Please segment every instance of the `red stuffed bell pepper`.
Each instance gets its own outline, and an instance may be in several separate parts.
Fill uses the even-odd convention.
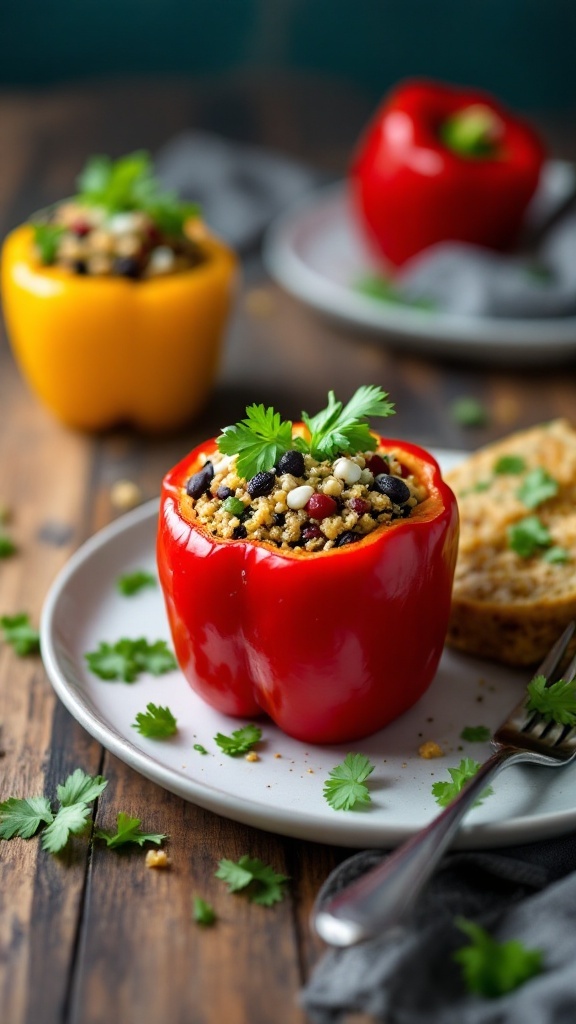
[[[484,92],[415,80],[399,85],[382,104],[359,144],[351,170],[351,188],[359,219],[378,255],[397,267],[425,248],[444,240],[456,240],[499,250],[509,248],[517,238],[527,206],[537,186],[544,157],[543,145],[533,130]]]
[[[342,434],[338,457],[304,507],[301,503],[312,489],[294,462],[303,432],[297,424],[294,434],[284,435],[284,454],[271,472],[258,472],[248,483],[274,477],[273,489],[252,500],[244,479],[229,473],[226,480],[238,488],[223,487],[216,439],[200,445],[169,472],[163,482],[158,538],[158,563],[177,659],[191,687],[212,706],[228,715],[249,719],[264,712],[286,733],[308,743],[334,743],[355,740],[379,730],[418,700],[434,677],[446,635],[458,534],[457,505],[432,456],[414,445],[369,435],[369,447],[376,446],[381,455],[342,457]],[[350,483],[351,465],[364,465],[364,479],[374,478],[372,484]],[[300,541],[283,542],[282,533],[294,519],[301,530]],[[251,519],[235,518],[225,510],[226,503],[233,512],[241,494]],[[289,487],[287,513],[269,515],[272,504],[282,508],[282,487]],[[366,519],[367,499],[357,496],[368,488],[378,508]],[[394,500],[387,505],[377,487],[394,491]],[[329,497],[335,481],[343,485],[340,500]],[[342,516],[349,527],[356,516],[356,526],[338,533]],[[403,505],[395,503],[409,490],[413,496]],[[340,515],[329,515],[331,502],[340,506]],[[291,460],[292,475],[281,472]],[[281,517],[284,526],[266,526]],[[268,534],[276,540],[249,539]],[[191,497],[205,487],[196,503]],[[217,535],[218,523],[228,536]],[[369,527],[365,536],[353,531]],[[368,522],[376,514],[383,522]]]

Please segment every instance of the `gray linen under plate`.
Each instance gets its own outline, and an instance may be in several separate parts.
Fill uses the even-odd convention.
[[[300,999],[312,1024],[339,1024],[352,1012],[369,1014],[383,1024],[574,1024],[576,1017],[576,834],[562,839],[541,842],[499,852],[448,854],[429,884],[401,935],[385,936],[344,950],[329,950],[317,966]],[[496,999],[467,994],[458,964],[452,960],[452,952],[469,941],[453,922],[460,914],[484,926],[497,941],[521,940],[527,948],[540,948],[544,954],[544,971],[507,995]],[[379,851],[366,851],[354,856],[335,869],[320,893],[319,900],[335,893],[363,872],[379,863],[385,854]]]

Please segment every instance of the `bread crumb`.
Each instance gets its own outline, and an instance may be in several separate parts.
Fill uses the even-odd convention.
[[[444,750],[434,741],[427,741],[422,743],[418,749],[419,756],[425,759],[430,759],[444,756]]]
[[[282,757],[281,753],[275,753],[274,756],[277,760],[278,759]]]
[[[145,864],[147,868],[161,869],[165,869],[169,867],[171,863],[170,859],[164,850],[150,850],[146,853]]]
[[[258,754],[254,751],[251,751],[245,755],[245,759],[249,762],[256,762],[260,760],[260,758]]]

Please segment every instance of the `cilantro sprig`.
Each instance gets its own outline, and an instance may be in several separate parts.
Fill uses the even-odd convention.
[[[485,742],[489,740],[491,736],[490,728],[482,725],[477,726],[467,726],[463,728],[460,734],[461,739],[467,742]]]
[[[204,927],[208,927],[214,924],[217,919],[216,913],[211,905],[201,897],[193,896],[193,918],[196,923]]]
[[[133,572],[124,574],[119,577],[116,582],[117,588],[120,594],[130,597],[138,593],[145,588],[152,588],[157,586],[157,580],[155,575],[144,570],[136,570]]]
[[[155,676],[162,675],[176,668],[176,661],[172,652],[168,649],[166,641],[160,640],[150,643],[144,638],[133,639],[122,638],[113,645],[102,641],[96,651],[87,652],[85,656],[89,669],[100,678],[107,681],[120,680],[132,684],[142,672],[147,672]]]
[[[273,408],[254,404],[246,408],[246,417],[237,423],[224,428],[217,440],[219,450],[226,455],[237,455],[238,474],[248,479],[259,472],[271,469],[286,451],[295,449],[319,459],[333,458],[337,454],[348,454],[375,449],[376,441],[369,429],[368,418],[372,416],[386,417],[394,413],[393,404],[387,400],[388,395],[375,385],[361,386],[345,406],[329,391],[327,407],[312,417],[304,411],[301,416],[310,434],[309,440],[299,436],[293,436],[291,421],[284,421]]]
[[[198,214],[198,206],[180,201],[173,193],[163,190],[155,176],[150,155],[144,151],[138,151],[115,160],[105,156],[95,156],[90,158],[77,180],[78,192],[76,197],[80,203],[103,208],[110,215],[137,210],[147,213],[156,224],[169,235],[180,235],[187,219]]]
[[[468,781],[475,776],[480,767],[480,763],[470,758],[463,758],[458,766],[447,769],[452,781],[437,781],[432,786],[432,793],[440,807],[446,807],[457,796]],[[473,806],[479,806],[485,798],[493,793],[492,787],[486,787],[475,802]]]
[[[558,481],[554,478],[542,467],[538,467],[528,472],[517,492],[517,496],[527,508],[534,509],[557,494],[559,489]]]
[[[232,732],[230,736],[218,732],[214,739],[221,750],[226,754],[230,756],[237,756],[249,752],[261,738],[262,734],[261,729],[254,724],[250,724]]]
[[[271,866],[265,864],[259,859],[243,855],[237,862],[227,859],[220,860],[215,876],[227,883],[229,892],[234,893],[245,890],[250,902],[266,906],[270,906],[284,898],[285,894],[285,884],[288,880],[288,876],[275,872]]]
[[[358,804],[368,804],[372,801],[365,781],[375,768],[366,755],[349,752],[343,762],[330,771],[328,780],[324,784],[323,795],[332,808],[336,810],[351,810]]]
[[[545,720],[572,727],[576,724],[576,678],[570,681],[560,680],[548,685],[545,675],[538,675],[528,684],[527,693],[526,710],[535,712],[541,715]]]
[[[167,836],[163,834],[149,833],[140,830],[141,820],[130,816],[123,812],[118,812],[117,817],[116,832],[112,833],[102,829],[95,829],[94,836],[104,840],[108,848],[114,849],[129,843],[135,843],[141,847],[146,842],[151,842],[159,846]]]
[[[59,807],[55,810],[49,799],[43,796],[27,798],[10,798],[0,804],[0,838],[9,839],[16,837],[27,839],[32,837],[41,826],[45,826],[42,836],[42,847],[49,852],[58,853],[65,847],[70,837],[83,831],[87,824],[91,803],[102,793],[108,782],[101,776],[89,776],[78,768],[57,788]]]
[[[508,547],[522,558],[528,558],[553,545],[552,537],[546,525],[536,515],[532,515],[508,526],[507,533]]]
[[[457,949],[453,954],[453,959],[460,964],[467,989],[472,993],[489,998],[496,998],[514,990],[543,970],[543,952],[538,949],[527,949],[518,939],[499,943],[481,926],[463,917],[457,917],[454,924],[470,938],[470,944]]]
[[[142,735],[148,738],[157,739],[162,739],[167,738],[173,735],[177,732],[177,723],[176,719],[168,707],[164,707],[158,706],[153,703],[148,703],[146,712],[141,712],[137,713],[135,722],[132,727],[136,729]]]
[[[31,625],[29,616],[25,612],[12,616],[0,616],[0,627],[3,633],[3,640],[12,646],[17,655],[22,657],[33,654],[38,653],[40,649],[40,639],[39,632]]]

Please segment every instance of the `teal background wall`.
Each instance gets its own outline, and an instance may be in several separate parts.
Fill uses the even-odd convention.
[[[489,88],[510,103],[525,109],[573,109],[576,105],[576,0],[2,0],[0,7],[0,84],[39,85],[107,75],[160,74],[210,75],[243,68],[260,69],[272,67],[324,72],[355,83],[376,99],[392,83],[405,75],[422,74]]]

